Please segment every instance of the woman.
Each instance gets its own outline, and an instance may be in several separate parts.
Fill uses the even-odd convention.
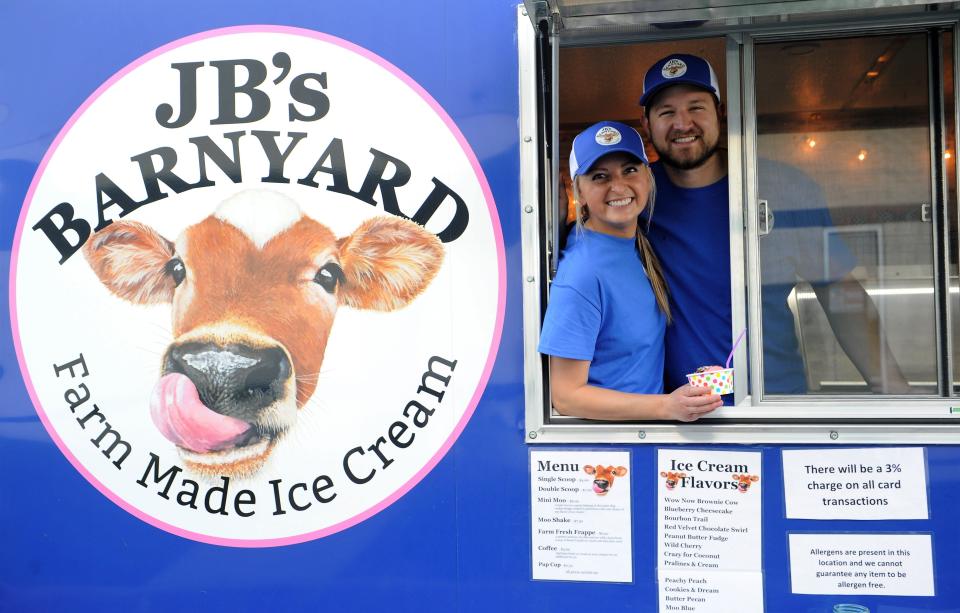
[[[550,356],[552,403],[561,414],[594,419],[619,420],[669,420],[692,421],[722,405],[722,399],[707,389],[686,385],[669,394],[663,394],[664,331],[670,317],[667,290],[657,259],[639,225],[639,215],[649,207],[648,217],[653,213],[654,183],[640,136],[632,127],[606,120],[592,126],[574,138],[569,167],[578,209],[577,229],[571,233],[551,289],[550,300],[542,330],[539,352]]]

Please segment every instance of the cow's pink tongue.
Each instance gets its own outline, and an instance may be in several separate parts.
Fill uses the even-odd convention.
[[[599,493],[603,492],[603,489],[600,487],[595,483],[594,482],[593,489],[595,493]]]
[[[192,381],[184,375],[175,373],[164,376],[158,382],[153,391],[150,404],[151,417],[159,430],[166,438],[177,445],[196,452],[206,452],[224,448],[250,429],[250,424],[241,420],[212,411],[201,402],[196,388]]]

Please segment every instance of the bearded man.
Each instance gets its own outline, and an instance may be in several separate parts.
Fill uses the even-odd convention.
[[[665,392],[686,384],[686,375],[702,365],[723,364],[731,347],[732,329],[729,212],[726,150],[719,147],[722,107],[716,74],[706,59],[686,54],[672,54],[656,62],[646,73],[640,105],[644,107],[644,126],[660,159],[652,165],[656,186],[656,213],[650,221],[649,238],[661,262],[671,297],[673,324],[667,327],[665,342]],[[763,363],[765,394],[805,394],[809,389],[787,297],[800,278],[810,283],[840,344],[873,391],[904,394],[910,390],[880,334],[876,309],[858,281],[848,273],[857,262],[843,245],[838,246],[825,266],[822,229],[833,226],[820,187],[798,169],[767,160],[757,160],[760,192],[776,199],[778,229],[761,238]],[[863,308],[856,313],[849,310],[850,297]],[[843,309],[830,303],[844,296]]]

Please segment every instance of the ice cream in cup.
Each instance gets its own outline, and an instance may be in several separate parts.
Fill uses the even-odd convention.
[[[691,386],[698,387],[706,387],[711,389],[712,393],[720,395],[733,393],[734,369],[717,366],[704,366],[697,369],[696,372],[686,375]]]
[[[744,338],[746,333],[745,327],[737,337],[726,360],[724,367],[716,366],[701,366],[693,373],[686,375],[691,387],[705,387],[711,389],[712,393],[720,395],[733,393],[734,371],[730,364],[739,345]]]

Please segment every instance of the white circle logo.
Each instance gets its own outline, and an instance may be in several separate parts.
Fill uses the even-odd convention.
[[[505,281],[503,244],[493,199],[478,162],[456,125],[422,88],[386,61],[346,41],[295,28],[253,26],[206,32],[156,50],[115,75],[76,112],[44,158],[24,204],[12,254],[11,295],[14,335],[23,376],[47,431],[78,470],[106,496],[144,520],[178,535],[210,543],[250,546],[283,545],[324,536],[357,523],[391,504],[424,477],[454,443],[479,401],[494,361],[503,320]]]
[[[605,126],[598,130],[595,136],[595,141],[601,145],[608,146],[618,144],[622,139],[621,133],[616,128],[609,126]]]
[[[661,73],[664,78],[670,79],[677,78],[684,75],[687,71],[687,66],[685,62],[677,58],[673,58],[665,63],[662,69]]]

